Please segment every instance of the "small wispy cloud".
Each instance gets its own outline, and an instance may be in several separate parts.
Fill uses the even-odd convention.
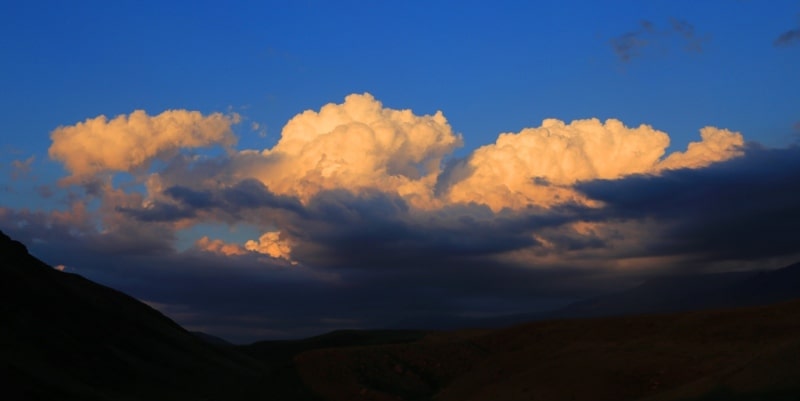
[[[610,40],[611,47],[621,61],[628,62],[643,55],[645,49],[652,47],[665,47],[668,40],[677,35],[683,43],[684,50],[697,53],[702,53],[704,44],[710,38],[706,35],[698,35],[693,25],[686,20],[670,17],[668,28],[658,29],[653,22],[646,20],[640,21],[638,29],[627,32]]]
[[[652,23],[646,20],[641,20],[639,29],[629,32],[623,34],[610,40],[610,43],[614,51],[623,62],[627,62],[640,55],[640,51],[650,43],[649,37],[654,31]]]
[[[679,34],[685,41],[685,49],[689,51],[701,53],[703,50],[703,44],[708,38],[696,35],[694,26],[686,21],[675,18],[670,18],[671,27],[673,32]]]
[[[779,47],[788,46],[796,44],[800,44],[800,28],[796,28],[784,32],[776,38],[773,43],[775,47]]]
[[[35,160],[35,156],[31,156],[24,160],[15,160],[11,162],[12,171],[11,172],[11,178],[15,180],[22,178],[30,174],[32,165]]]
[[[787,30],[782,33],[772,42],[775,47],[784,47],[793,45],[800,44],[800,15],[798,15],[797,24],[794,28]]]

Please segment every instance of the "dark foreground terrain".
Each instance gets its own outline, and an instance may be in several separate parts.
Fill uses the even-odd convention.
[[[272,363],[271,368],[234,348],[215,346],[190,333],[157,311],[131,297],[78,276],[53,269],[29,254],[23,245],[0,233],[0,377],[3,384],[0,393],[1,400],[208,400],[313,399],[288,363]]]
[[[303,340],[259,342],[248,346],[229,346],[220,341],[209,342],[187,331],[153,309],[124,294],[71,274],[56,271],[28,254],[24,246],[0,233],[0,377],[3,383],[0,400],[484,400],[800,400],[800,300],[762,306],[660,315],[534,322],[503,329],[438,332],[408,331],[341,331]]]

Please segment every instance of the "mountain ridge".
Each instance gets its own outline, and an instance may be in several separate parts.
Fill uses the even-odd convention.
[[[266,370],[263,364],[237,350],[213,346],[196,337],[153,308],[121,292],[92,282],[76,274],[58,271],[29,254],[25,246],[0,232],[0,321],[0,375],[10,379],[4,389],[4,400],[189,400],[213,398],[236,400],[264,399],[272,390],[268,388],[270,376],[286,373]],[[295,388],[281,389],[293,394]]]

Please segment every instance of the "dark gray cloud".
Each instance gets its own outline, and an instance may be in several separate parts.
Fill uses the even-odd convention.
[[[228,187],[212,189],[200,188],[194,188],[178,185],[169,187],[162,192],[175,202],[157,201],[146,207],[133,208],[129,207],[117,207],[116,210],[142,222],[172,222],[194,217],[203,212],[218,212],[224,214],[232,220],[240,220],[244,217],[242,213],[255,210],[275,209],[300,214],[306,213],[305,209],[297,198],[272,193],[263,183],[253,179],[246,179]]]
[[[673,32],[679,34],[684,40],[685,50],[699,53],[703,51],[703,45],[706,40],[707,42],[707,37],[701,37],[696,34],[694,26],[687,21],[675,18],[670,18],[670,24]]]
[[[764,149],[756,145],[749,145],[744,156],[701,169],[668,171],[660,176],[639,176],[613,181],[598,181],[581,184],[578,188],[588,196],[604,202],[606,207],[596,212],[596,218],[642,221],[647,220],[654,221],[654,232],[658,233],[657,239],[644,247],[640,256],[679,255],[698,261],[751,260],[800,254],[797,236],[800,223],[800,151],[798,147],[783,149]]]
[[[69,226],[48,226],[42,221],[29,220],[23,227],[12,224],[19,216],[1,215],[0,228],[29,244],[32,252],[49,263],[67,265],[67,271],[75,272],[149,302],[189,328],[202,329],[235,341],[306,336],[344,327],[363,328],[390,327],[435,316],[446,327],[448,318],[531,312],[595,293],[600,289],[619,284],[617,277],[599,279],[579,269],[542,269],[502,262],[470,251],[470,243],[478,242],[487,253],[509,248],[502,240],[509,238],[523,245],[515,233],[500,239],[491,238],[500,230],[475,234],[461,243],[452,238],[441,238],[438,245],[423,245],[427,238],[459,235],[457,226],[427,234],[406,224],[401,230],[389,223],[403,214],[402,207],[385,205],[393,199],[361,199],[361,209],[353,214],[333,213],[330,225],[335,221],[359,225],[337,239],[331,232],[312,238],[333,259],[320,266],[296,265],[255,254],[223,256],[191,249],[183,252],[151,248],[152,244],[132,233],[125,252],[109,244],[123,242],[106,234],[70,234]],[[386,217],[374,227],[364,219],[374,218],[393,207],[401,207],[397,215]],[[526,223],[509,221],[497,226],[510,227]],[[462,219],[462,224],[473,228],[476,223]],[[409,251],[395,246],[410,243]],[[365,235],[371,229],[376,238]],[[314,213],[331,209],[320,207]],[[480,227],[491,227],[487,221]]]
[[[196,216],[194,210],[178,205],[166,203],[157,203],[153,205],[145,208],[116,207],[116,211],[126,214],[132,218],[142,222],[161,222],[176,221],[184,219],[192,218]]]
[[[559,231],[575,210],[529,210],[524,213],[494,212],[482,205],[453,206],[431,213],[410,208],[402,198],[375,191],[356,194],[341,190],[320,192],[303,207],[292,198],[277,197],[261,185],[248,182],[215,192],[173,187],[166,191],[182,209],[171,209],[161,204],[147,210],[124,210],[122,215],[133,218],[124,230],[99,233],[89,223],[79,231],[71,224],[53,224],[46,213],[0,212],[0,228],[31,246],[31,250],[47,262],[66,265],[68,269],[152,303],[184,325],[238,341],[311,335],[342,327],[389,327],[434,319],[446,327],[448,319],[537,311],[620,284],[620,278],[611,276],[599,278],[583,269],[554,268],[500,260],[495,256],[511,251],[538,247],[533,231],[549,228],[568,238],[568,231]],[[253,253],[225,257],[195,249],[179,252],[167,245],[174,242],[174,232],[157,222],[195,213],[250,210],[253,215],[268,213],[276,207],[298,211],[281,215],[287,219],[282,225],[298,244],[291,254],[299,265]]]
[[[774,40],[773,44],[778,47],[794,45],[800,43],[800,28],[796,28],[784,32],[780,35]]]
[[[636,57],[640,56],[642,50],[649,45],[651,41],[650,37],[654,31],[653,25],[650,21],[642,20],[639,29],[625,33],[617,37],[612,38],[610,41],[611,46],[622,62],[627,62]]]
[[[613,38],[609,42],[613,50],[621,61],[628,62],[636,58],[644,56],[647,50],[654,48],[664,50],[668,48],[669,41],[677,36],[684,50],[692,52],[702,53],[704,44],[710,38],[706,35],[698,35],[693,25],[687,21],[671,17],[667,28],[659,29],[653,22],[645,20],[640,21],[638,28]]]

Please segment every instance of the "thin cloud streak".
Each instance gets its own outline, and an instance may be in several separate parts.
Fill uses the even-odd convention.
[[[612,49],[622,63],[628,63],[637,58],[644,57],[648,51],[654,48],[663,51],[668,48],[669,40],[677,35],[682,43],[683,50],[695,53],[702,53],[706,42],[710,40],[708,35],[697,35],[694,25],[685,20],[670,17],[668,28],[659,29],[652,21],[644,20],[640,21],[638,29],[624,33],[609,40]]]
[[[796,29],[792,29],[784,32],[780,35],[774,40],[773,45],[777,47],[782,47],[794,45],[800,43],[800,28]]]

